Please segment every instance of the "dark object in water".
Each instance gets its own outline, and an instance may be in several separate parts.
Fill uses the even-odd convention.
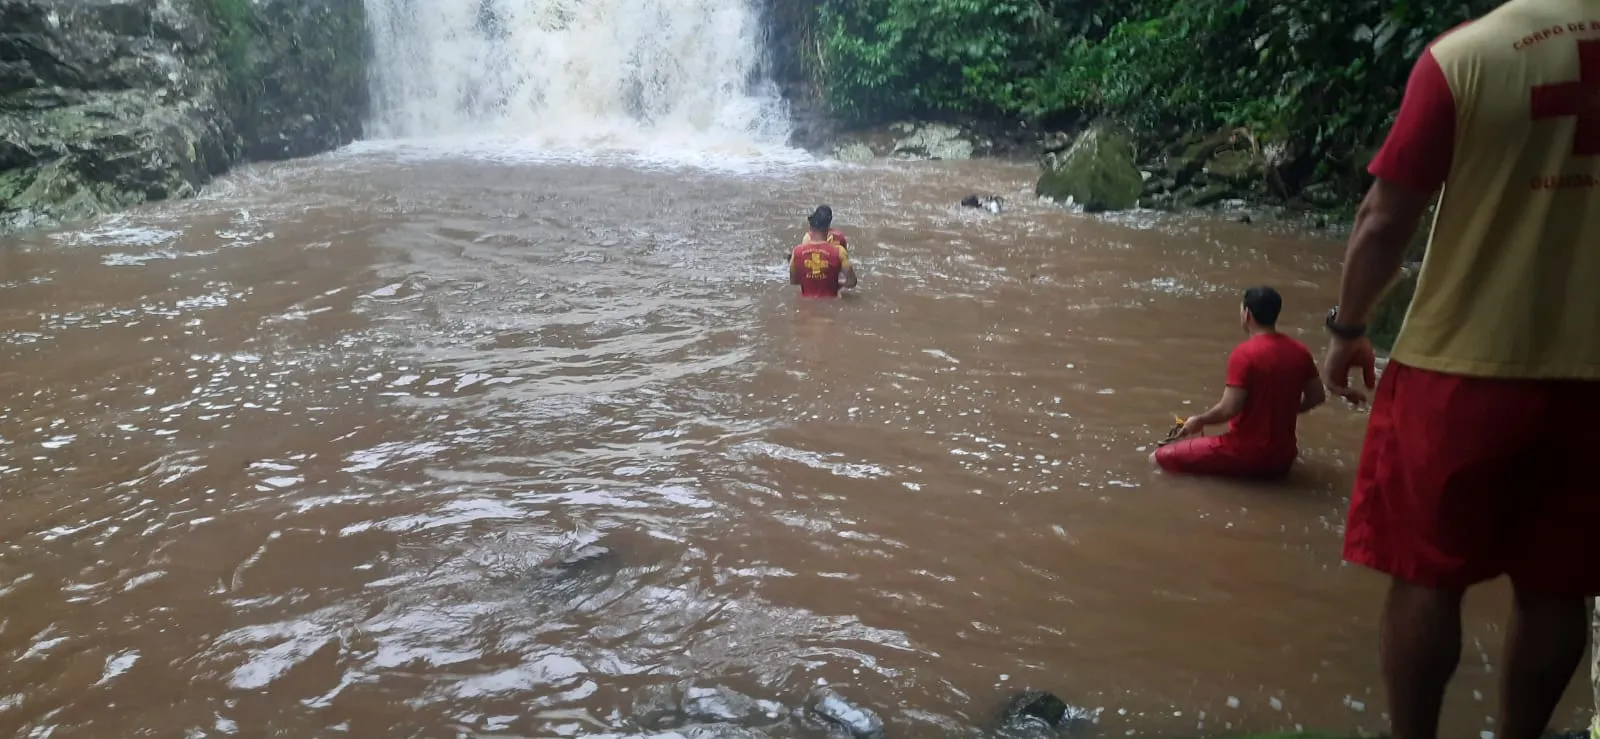
[[[1052,694],[1042,691],[1028,690],[1013,697],[1006,711],[1006,721],[1008,725],[1032,719],[1039,720],[1052,727],[1060,725],[1066,717],[1069,709],[1068,705]]]
[[[812,709],[819,716],[848,731],[857,739],[882,739],[884,730],[884,723],[873,711],[855,705],[831,689],[825,688],[816,694],[816,702]]]
[[[1000,213],[1003,209],[1003,201],[1000,197],[988,196],[981,197],[976,195],[969,195],[961,201],[961,205],[965,207],[978,208],[984,209],[994,214]]]
[[[1068,704],[1049,692],[1030,689],[1015,695],[1007,705],[999,736],[1015,739],[1035,739],[1054,738],[1073,735],[1077,731],[1097,722],[1097,711],[1091,711]]]
[[[571,551],[558,553],[545,562],[545,567],[566,570],[576,569],[599,562],[612,556],[612,550],[606,547],[595,544],[588,544]]]

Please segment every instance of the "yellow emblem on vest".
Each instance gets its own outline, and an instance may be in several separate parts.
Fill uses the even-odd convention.
[[[829,265],[828,261],[824,258],[820,252],[813,251],[809,255],[804,263],[809,268],[811,277],[818,278],[825,276],[826,270]]]

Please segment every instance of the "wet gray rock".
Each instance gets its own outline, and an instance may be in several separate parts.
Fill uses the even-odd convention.
[[[841,161],[855,163],[865,163],[874,159],[878,156],[871,146],[863,142],[853,142],[837,147],[834,152],[834,156]]]
[[[824,688],[815,695],[812,710],[818,716],[845,730],[858,739],[882,739],[885,727],[883,721],[877,714],[869,709],[856,705],[832,689]]]
[[[365,112],[364,14],[360,0],[263,0],[232,5],[248,16],[225,24],[213,2],[181,3],[167,0],[0,0],[0,232],[81,218],[151,200],[188,196],[243,157],[273,158],[311,153],[354,140]]]
[[[238,121],[246,159],[272,160],[307,156],[336,148],[358,139],[369,106],[366,67],[370,57],[363,0],[265,0],[255,6],[260,33],[254,37],[249,53],[250,108]]]
[[[924,160],[962,160],[971,159],[976,148],[967,131],[952,125],[937,123],[920,124],[898,124],[894,129],[905,135],[894,144],[892,153],[897,158]]]
[[[1052,694],[1041,691],[1026,691],[1014,697],[1007,708],[1007,721],[1042,720],[1045,724],[1053,726],[1060,724],[1066,716],[1069,709],[1068,705]]]
[[[1002,721],[1002,735],[1008,739],[1027,737],[1050,737],[1091,724],[1094,720],[1094,713],[1072,706],[1051,693],[1035,690],[1027,690],[1016,695],[1008,703]]]
[[[585,544],[574,549],[559,551],[546,562],[546,567],[568,570],[581,568],[600,563],[613,557],[614,553],[610,548],[596,544]]]

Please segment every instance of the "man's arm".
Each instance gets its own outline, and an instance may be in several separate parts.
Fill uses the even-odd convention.
[[[792,251],[788,260],[789,264],[791,285],[797,285],[801,284],[801,268],[799,263],[794,257]]]
[[[1229,385],[1225,389],[1221,398],[1217,404],[1207,411],[1188,420],[1185,426],[1194,426],[1196,431],[1208,426],[1229,422],[1242,412],[1249,392],[1243,387]]]
[[[1323,404],[1326,399],[1326,393],[1320,376],[1314,376],[1306,382],[1302,392],[1302,398],[1299,413],[1303,414]]]
[[[841,263],[841,287],[848,289],[856,288],[858,283],[858,279],[853,265],[849,258],[846,248],[841,245],[839,248]]]
[[[1343,325],[1367,325],[1374,305],[1399,271],[1406,251],[1432,196],[1443,185],[1451,170],[1455,141],[1456,108],[1449,84],[1430,49],[1414,64],[1396,120],[1378,154],[1367,169],[1376,179],[1359,208],[1348,244],[1340,291],[1337,321]]]
[[[1366,195],[1358,211],[1347,251],[1340,287],[1337,320],[1342,325],[1368,325],[1373,307],[1400,270],[1407,249],[1432,196],[1431,191],[1418,190],[1379,178]]]
[[[1414,65],[1400,110],[1384,144],[1367,169],[1376,179],[1358,210],[1346,252],[1337,311],[1332,320],[1348,328],[1368,325],[1375,304],[1400,270],[1406,249],[1433,194],[1444,184],[1452,168],[1455,143],[1456,112],[1452,89],[1429,48]],[[1370,341],[1365,337],[1353,338],[1332,337],[1323,364],[1323,381],[1329,390],[1355,404],[1365,403],[1366,393],[1349,384],[1350,369],[1360,366],[1368,392],[1376,385],[1375,361]]]

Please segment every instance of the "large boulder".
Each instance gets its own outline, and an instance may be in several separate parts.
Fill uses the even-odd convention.
[[[267,159],[311,154],[355,139],[366,109],[364,12],[359,0],[0,0],[0,232],[82,218],[149,200],[188,196],[243,157]]]
[[[918,160],[964,160],[972,158],[976,147],[969,132],[952,125],[940,123],[925,123],[921,124],[898,124],[890,129],[904,136],[894,143],[893,155],[899,158]]]
[[[1144,189],[1144,177],[1135,166],[1135,150],[1132,137],[1110,124],[1098,124],[1086,130],[1065,152],[1048,154],[1041,160],[1043,172],[1036,186],[1037,196],[1060,202],[1073,202],[1081,205],[1086,211],[1125,210],[1136,206]]]
[[[247,159],[270,160],[306,156],[346,145],[359,137],[369,104],[366,63],[370,57],[363,0],[265,0],[257,5],[258,24],[264,32],[253,36],[248,64],[253,106],[239,121]]]
[[[0,74],[0,231],[37,226],[90,215],[152,199],[187,196],[231,163],[236,149],[232,123],[219,100],[228,80],[210,59],[211,33],[204,18],[172,3],[155,0],[97,3],[68,0],[0,0],[0,58],[9,61]]]

